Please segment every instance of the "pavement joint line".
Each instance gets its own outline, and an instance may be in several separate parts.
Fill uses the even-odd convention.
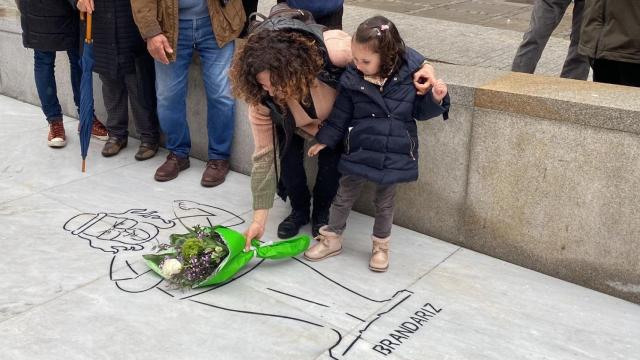
[[[37,192],[33,192],[35,193],[32,193],[20,196],[16,198],[0,201],[0,206],[5,205],[11,203],[15,201],[23,200],[24,199],[35,195],[39,195],[39,193]]]
[[[32,306],[3,320],[0,320],[0,325],[10,320],[20,316],[25,315],[30,312],[60,298],[75,292],[96,282],[106,277],[108,278],[109,275],[103,275],[87,282],[60,294],[49,299],[43,302]]]
[[[81,181],[86,180],[97,175],[102,175],[110,171],[120,169],[126,166],[132,165],[137,163],[135,162],[130,163],[124,164],[119,166],[94,173],[90,175],[88,174],[76,179],[74,179],[64,183],[51,186],[17,198],[1,201],[0,200],[0,205],[2,205],[34,195],[38,194],[46,196],[44,193],[61,187]],[[50,199],[58,201],[57,199],[48,198]]]
[[[90,174],[84,175],[80,178],[74,179],[65,183],[61,184],[54,185],[50,187],[43,189],[37,193],[40,193],[50,191],[60,187],[89,179],[94,177],[98,175],[103,175],[111,171],[117,170],[130,165],[136,164],[136,162],[131,162],[107,169]]]
[[[465,249],[459,246],[456,246],[456,249],[453,251],[447,256],[437,264],[435,265],[425,273],[419,277],[406,288],[409,288],[427,276],[437,268],[456,254],[461,251]],[[445,241],[439,239],[433,238],[439,242],[443,242]]]

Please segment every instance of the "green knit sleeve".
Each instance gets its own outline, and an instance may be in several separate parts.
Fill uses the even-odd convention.
[[[272,146],[258,153],[255,153],[252,158],[253,164],[251,175],[251,187],[253,198],[253,209],[269,209],[273,207],[277,186],[277,179],[274,161],[275,152]]]

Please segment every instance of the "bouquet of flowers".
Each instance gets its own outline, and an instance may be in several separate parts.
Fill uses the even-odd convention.
[[[308,248],[310,240],[309,236],[304,235],[276,243],[262,243],[256,240],[252,240],[252,247],[250,251],[244,251],[245,239],[243,235],[234,230],[220,226],[210,227],[204,227],[196,226],[186,234],[171,234],[170,239],[170,244],[162,244],[155,247],[157,253],[142,255],[148,266],[155,272],[170,282],[180,287],[197,287],[208,286],[223,282],[231,278],[255,256],[260,258],[279,259],[295,256],[303,252]]]

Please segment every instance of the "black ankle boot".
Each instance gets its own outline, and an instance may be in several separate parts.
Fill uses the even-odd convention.
[[[311,221],[312,227],[312,235],[315,239],[319,234],[319,229],[323,226],[328,224],[329,216],[329,209],[325,209],[316,211],[314,207]]]
[[[282,239],[287,239],[296,236],[299,232],[300,227],[306,225],[309,221],[309,217],[308,212],[293,210],[290,215],[281,222],[278,227],[278,237]]]

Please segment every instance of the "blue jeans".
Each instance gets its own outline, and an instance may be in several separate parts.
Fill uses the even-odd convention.
[[[201,60],[201,65],[207,101],[208,156],[210,160],[229,159],[234,130],[234,118],[235,102],[231,94],[228,73],[234,50],[234,43],[230,42],[220,49],[217,44],[209,16],[194,20],[179,20],[179,28],[175,62],[166,65],[155,61],[156,77],[157,107],[160,126],[166,137],[166,148],[180,157],[188,157],[191,146],[191,142],[187,120],[186,104],[188,73],[194,49],[198,50]]]
[[[57,95],[57,91],[54,68],[55,68],[56,51],[48,51],[34,50],[34,71],[36,86],[37,90],[44,114],[49,122],[62,118],[62,110]],[[79,108],[80,96],[79,90],[82,73],[80,63],[79,50],[75,48],[67,51],[70,64],[70,74],[75,106]]]

